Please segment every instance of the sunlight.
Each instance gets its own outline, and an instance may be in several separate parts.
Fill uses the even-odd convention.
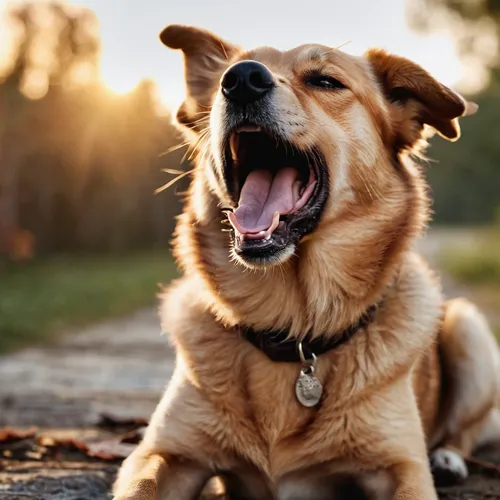
[[[420,36],[409,28],[405,11],[405,3],[400,0],[381,0],[377,6],[378,22],[374,23],[367,17],[360,17],[358,12],[366,7],[366,0],[358,0],[340,5],[325,1],[320,2],[325,15],[318,19],[303,2],[278,0],[271,5],[265,0],[256,0],[256,5],[246,13],[244,23],[236,13],[238,9],[236,4],[232,14],[222,16],[216,15],[217,7],[200,0],[185,3],[163,4],[148,7],[143,3],[132,0],[121,0],[119,9],[117,0],[74,0],[73,3],[91,8],[98,16],[102,39],[101,68],[103,82],[113,91],[119,94],[132,90],[142,78],[151,78],[157,83],[160,99],[169,106],[178,106],[184,94],[183,69],[182,57],[180,52],[168,50],[159,43],[158,35],[165,25],[172,23],[195,24],[213,31],[230,40],[249,48],[265,44],[284,49],[303,43],[316,42],[334,46],[348,40],[353,41],[341,49],[353,54],[360,54],[370,46],[380,46],[410,58],[423,65],[445,84],[453,86],[459,82],[464,74],[452,38],[444,33],[433,36]],[[283,29],[276,29],[275,19],[278,14],[282,20]],[[258,22],[259,30],[253,29]],[[268,15],[262,16],[263,9]]]
[[[5,9],[5,2],[0,1],[0,74],[4,71],[9,64],[19,34],[18,26],[8,22]]]
[[[129,94],[145,77],[154,80],[158,87],[158,96],[162,103],[169,107],[177,107],[184,95],[183,66],[182,56],[179,52],[168,50],[159,43],[158,35],[163,27],[170,23],[196,24],[211,30],[247,48],[267,44],[283,49],[290,48],[301,43],[316,42],[334,46],[348,39],[353,41],[341,49],[346,52],[359,55],[372,46],[378,46],[407,57],[422,65],[444,84],[467,91],[479,89],[484,82],[485,73],[476,68],[474,62],[465,63],[459,59],[453,39],[447,32],[426,36],[415,33],[408,25],[403,1],[397,0],[380,0],[378,7],[378,23],[373,23],[367,18],[360,18],[358,12],[366,6],[366,0],[355,0],[350,4],[332,6],[330,2],[321,2],[325,15],[313,20],[311,11],[301,3],[291,1],[283,10],[284,0],[278,0],[270,6],[266,0],[256,0],[257,4],[265,6],[268,15],[262,17],[258,5],[246,14],[244,23],[230,14],[222,17],[215,14],[216,9],[200,0],[193,0],[190,5],[178,4],[168,6],[160,4],[150,7],[134,0],[68,0],[67,3],[88,8],[94,11],[98,18],[102,45],[100,56],[100,79],[111,92],[117,95]],[[274,17],[279,13],[282,18],[283,29],[276,29]],[[0,9],[16,1],[10,0],[0,0]],[[0,42],[0,52],[7,53],[9,45]],[[260,25],[258,30],[251,29],[257,21]],[[196,19],[191,13],[196,9]]]
[[[139,85],[140,81],[135,80],[131,79],[126,80],[122,78],[114,78],[113,75],[105,75],[103,70],[102,79],[105,87],[113,94],[118,96],[122,96],[130,93]]]

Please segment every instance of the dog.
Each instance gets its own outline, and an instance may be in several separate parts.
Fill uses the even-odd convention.
[[[453,142],[460,137],[459,118],[475,113],[477,106],[442,84],[416,63],[378,48],[356,57],[329,46],[307,44],[284,52],[267,46],[247,51],[201,28],[170,24],[159,37],[166,46],[183,51],[187,94],[175,117],[191,141],[197,163],[174,238],[174,254],[184,276],[166,288],[160,309],[164,331],[168,331],[177,354],[174,374],[153,415],[142,444],[124,461],[114,486],[115,500],[196,500],[208,482],[218,476],[230,499],[330,499],[348,483],[356,492],[346,497],[437,500],[434,477],[462,481],[468,474],[463,456],[500,439],[500,366],[498,348],[483,315],[467,299],[444,300],[438,279],[413,248],[431,218],[422,157],[430,130]]]

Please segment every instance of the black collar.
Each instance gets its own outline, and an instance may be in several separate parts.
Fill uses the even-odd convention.
[[[298,349],[298,343],[297,339],[287,339],[288,331],[258,331],[248,327],[242,326],[241,331],[244,337],[273,361],[278,362],[300,362],[301,360]],[[310,339],[306,336],[302,341],[305,358],[312,358],[313,354],[318,356],[336,348],[346,343],[360,330],[372,322],[375,318],[380,304],[376,304],[369,307],[362,315],[358,321],[344,330],[333,335],[326,335]]]

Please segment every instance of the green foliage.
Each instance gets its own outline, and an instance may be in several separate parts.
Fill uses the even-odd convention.
[[[451,246],[446,246],[439,257],[440,268],[450,275],[457,282],[467,287],[466,297],[477,305],[481,311],[487,315],[489,324],[496,337],[500,342],[500,312],[497,307],[500,302],[500,224],[492,228],[488,227],[469,229],[465,230],[464,236],[469,235],[461,241],[457,241]]]
[[[176,191],[186,188],[187,180],[156,196],[154,191],[172,178],[161,169],[180,169],[183,150],[162,155],[181,141],[168,112],[161,111],[156,101],[154,84],[145,80],[127,95],[114,95],[99,79],[100,43],[95,16],[90,10],[55,1],[18,3],[11,6],[11,22],[17,35],[10,60],[0,74],[0,352],[43,341],[62,331],[129,312],[154,302],[158,281],[168,282],[176,272],[167,248],[181,203]],[[42,56],[33,59],[34,52]]]
[[[9,265],[0,272],[0,352],[5,352],[28,345],[44,342],[60,332],[110,317],[125,314],[135,309],[153,304],[160,284],[165,284],[176,276],[176,268],[168,252],[162,251],[151,251],[118,257],[102,256],[80,257],[71,256],[55,258],[42,262],[33,262],[25,266]]]
[[[438,160],[440,164],[433,164],[429,170],[429,179],[432,187],[436,222],[468,224],[487,223],[497,220],[500,204],[500,86],[499,54],[500,24],[500,0],[407,0],[408,18],[410,25],[420,31],[428,33],[446,30],[455,41],[468,71],[473,72],[481,77],[482,70],[491,77],[489,87],[475,99],[479,104],[479,114],[461,120],[462,136],[458,142],[451,144],[439,138],[433,140],[429,155],[433,159]]]
[[[464,58],[478,62],[482,67],[490,69],[498,68],[498,46],[497,42],[500,36],[500,0],[407,0],[407,9],[410,25],[423,32],[443,31],[444,27],[455,40],[457,48]]]
[[[492,286],[500,290],[500,227],[484,233],[477,232],[477,237],[476,244],[469,246],[464,249],[455,247],[445,249],[442,254],[440,259],[443,266],[452,276],[464,284],[479,285],[487,285]]]
[[[424,168],[428,171],[428,179],[432,189],[434,219],[437,223],[464,224],[468,225],[493,222],[497,219],[500,205],[500,79],[493,79],[489,88],[482,94],[473,100],[479,104],[479,110],[475,115],[461,119],[462,136],[457,142],[451,143],[439,137],[433,138],[426,155],[434,161]]]
[[[19,28],[20,36],[10,64],[0,77],[0,230],[0,253],[13,258],[20,230],[27,231],[34,236],[35,255],[44,255],[80,251],[102,251],[119,252],[161,244],[166,246],[181,206],[176,190],[185,188],[188,180],[156,196],[155,190],[171,179],[162,169],[179,169],[183,152],[179,150],[168,155],[161,155],[181,141],[169,113],[161,112],[156,101],[154,84],[144,80],[133,92],[122,96],[114,95],[100,82],[98,65],[100,45],[92,12],[82,8],[68,10],[64,2],[27,2],[12,7],[14,21]],[[39,23],[38,9],[49,9],[53,25]],[[46,56],[35,63],[30,55],[35,51]]]

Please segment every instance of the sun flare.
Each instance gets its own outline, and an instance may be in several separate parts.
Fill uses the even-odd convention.
[[[107,90],[116,95],[119,96],[125,95],[132,92],[139,84],[139,81],[126,80],[118,78],[106,77],[103,75],[102,81]]]
[[[232,18],[217,16],[214,9],[201,0],[169,6],[156,5],[152,8],[134,0],[121,0],[122,9],[113,8],[114,1],[90,0],[66,0],[69,4],[90,9],[97,15],[101,42],[100,63],[101,81],[114,94],[123,95],[133,91],[145,77],[157,84],[158,98],[162,104],[172,108],[179,104],[184,94],[182,54],[164,48],[158,39],[158,35],[164,26],[171,23],[197,24],[215,32],[227,39],[248,47],[252,47],[267,44],[285,49],[310,41],[334,46],[345,40],[352,40],[351,44],[341,49],[352,54],[360,54],[370,46],[378,46],[407,57],[419,63],[445,84],[453,87],[459,84],[464,91],[471,91],[481,86],[484,79],[477,77],[479,71],[468,71],[459,60],[453,38],[447,33],[439,33],[432,36],[422,36],[412,31],[408,25],[403,2],[399,0],[384,0],[379,7],[379,22],[376,26],[367,20],[360,23],[356,13],[365,0],[355,0],[351,6],[333,7],[328,3],[324,2],[325,20],[330,16],[337,21],[332,29],[331,21],[316,20],[317,27],[310,28],[314,23],[304,23],[304,16],[312,16],[306,8],[293,1],[294,13],[282,10],[284,0],[279,0],[271,8],[266,0],[255,0],[271,11],[263,18],[258,14],[259,30],[249,29],[258,20],[254,12],[245,13],[245,22],[235,14]],[[280,10],[285,28],[275,30],[273,10]],[[0,10],[17,0],[0,0]],[[0,53],[5,52],[8,47],[0,47]],[[196,18],[191,14],[196,9]]]

